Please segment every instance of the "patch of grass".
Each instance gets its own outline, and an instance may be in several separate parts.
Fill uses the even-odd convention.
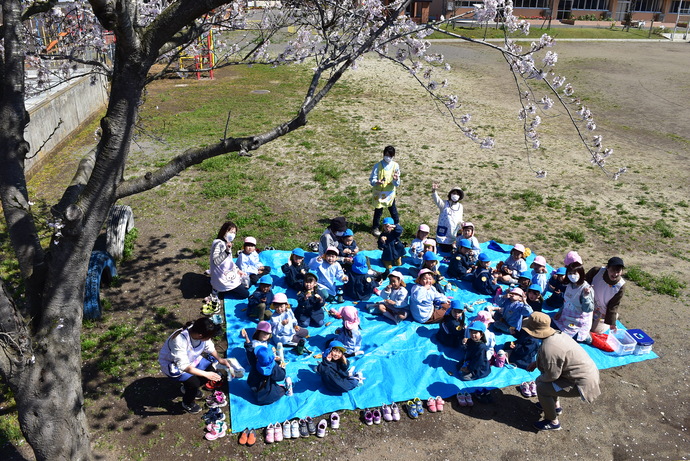
[[[137,228],[133,227],[125,236],[124,241],[123,257],[123,261],[131,260],[134,254],[134,248],[136,240],[138,237],[139,232]]]
[[[583,231],[579,230],[571,230],[570,231],[566,231],[563,235],[567,238],[575,243],[576,243],[580,244],[585,242],[585,235]]]
[[[526,208],[530,209],[537,205],[541,204],[543,201],[543,197],[537,192],[533,190],[529,190],[518,193],[510,195],[513,200],[517,200],[519,199],[523,201]]]
[[[324,186],[333,181],[338,181],[345,171],[339,167],[335,163],[329,162],[322,162],[317,165],[313,170],[314,176],[314,181]]]
[[[661,234],[662,238],[671,238],[675,236],[674,232],[672,228],[668,223],[662,219],[656,221],[652,227]]]
[[[682,290],[686,287],[686,283],[681,281],[670,275],[655,276],[643,270],[638,266],[631,266],[626,269],[625,278],[635,283],[646,290],[655,292],[659,294],[675,297],[679,297]]]

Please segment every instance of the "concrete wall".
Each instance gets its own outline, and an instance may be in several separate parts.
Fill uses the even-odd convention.
[[[107,81],[105,77],[99,75],[96,79],[96,83],[92,85],[90,76],[83,77],[61,90],[48,96],[38,104],[29,110],[30,120],[25,133],[25,138],[30,145],[30,150],[25,163],[25,173],[31,174],[31,170],[39,165],[41,161],[64,141],[84,123],[88,121],[95,113],[105,107],[107,103]],[[34,155],[39,148],[41,149],[38,155]],[[57,129],[60,119],[62,122]],[[52,136],[53,130],[57,130]]]

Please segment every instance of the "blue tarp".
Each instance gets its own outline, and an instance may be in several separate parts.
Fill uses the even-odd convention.
[[[447,398],[464,389],[470,392],[477,388],[504,388],[537,378],[539,371],[529,373],[525,370],[492,367],[489,377],[477,381],[463,382],[457,378],[456,366],[461,352],[436,344],[434,337],[439,325],[423,325],[409,320],[396,325],[381,316],[369,314],[360,309],[360,314],[364,355],[350,359],[350,364],[366,378],[362,386],[342,395],[334,395],[323,389],[319,375],[311,368],[321,361],[313,356],[325,350],[325,342],[333,336],[342,321],[327,317],[331,324],[320,328],[309,328],[308,348],[312,351],[311,355],[296,356],[290,349],[285,349],[286,369],[294,384],[294,395],[265,406],[257,406],[245,378],[230,381],[231,426],[235,432],[247,428],[257,428],[288,419],[319,415],[338,410],[375,407],[385,403],[404,401],[418,397],[423,400],[437,396]],[[229,357],[235,357],[249,371],[240,330],[245,327],[251,337],[256,325],[246,317],[246,301],[225,300]],[[280,267],[289,260],[290,251],[263,251],[259,254],[263,265],[270,266],[274,280],[274,293],[286,292],[293,308],[296,307],[295,292],[285,287]],[[658,357],[653,353],[618,357],[595,348],[582,345],[601,370]],[[468,283],[451,280],[459,289],[446,293],[451,297],[468,302],[489,298],[472,293]],[[492,264],[505,259],[512,246],[492,242],[481,244],[483,250],[492,257]],[[416,273],[408,258],[404,258],[401,270],[409,287]],[[363,251],[371,260],[372,268],[380,270],[380,251]],[[513,338],[508,335],[496,333],[497,348]],[[533,253],[527,260],[528,266],[535,258]],[[332,306],[357,305],[346,300],[344,304]],[[307,261],[317,255],[307,253]]]

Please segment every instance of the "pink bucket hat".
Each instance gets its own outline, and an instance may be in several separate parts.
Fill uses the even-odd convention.
[[[261,331],[267,333],[272,333],[272,331],[270,323],[266,321],[260,321],[257,326],[257,331]]]
[[[353,306],[345,306],[340,309],[339,315],[342,317],[344,327],[350,330],[354,328],[352,327],[359,326],[360,322],[357,309]]]
[[[339,250],[335,247],[331,246],[329,247],[328,247],[325,253],[333,252],[334,253],[337,255],[339,255]]]
[[[418,231],[427,232],[427,233],[430,232],[430,229],[428,225],[426,224],[421,224],[418,229]]]
[[[524,254],[525,250],[525,249],[524,245],[518,243],[517,245],[516,243],[512,249],[520,252]]]
[[[285,293],[276,293],[273,297],[273,303],[284,304],[288,304],[288,299]]]
[[[256,240],[254,237],[246,237],[244,240],[244,244],[250,244],[256,246],[257,241]]]
[[[461,227],[464,228],[470,227],[473,228],[475,227],[472,222],[467,221],[462,223]]]
[[[569,251],[566,255],[564,261],[564,265],[567,266],[574,262],[579,262],[577,263],[582,264],[582,259],[579,254],[575,251]]]
[[[533,262],[535,264],[542,266],[546,266],[546,261],[544,257],[542,256],[536,256],[536,257]]]
[[[520,296],[524,296],[525,293],[524,292],[521,288],[517,287],[513,288],[509,291],[509,294],[516,294]]]
[[[478,313],[475,318],[476,321],[480,321],[484,323],[484,324],[488,326],[489,324],[494,322],[494,321],[490,312],[485,310],[483,310]]]

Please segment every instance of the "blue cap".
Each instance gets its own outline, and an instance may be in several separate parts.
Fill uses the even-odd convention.
[[[561,267],[557,269],[556,272],[557,275],[565,275],[566,273],[566,269],[565,267]]]
[[[480,253],[479,257],[478,255],[478,260],[484,262],[491,262],[491,260],[488,254],[484,253]]]
[[[518,278],[526,278],[531,279],[531,272],[529,271],[522,271],[524,272],[520,272],[520,275],[519,273]]]
[[[462,248],[467,248],[471,249],[472,247],[472,243],[467,239],[461,239],[459,243]]]
[[[331,352],[329,351],[334,348],[338,348],[339,349],[344,353],[346,352],[346,348],[344,344],[341,342],[337,340],[333,340],[330,344],[328,350],[327,348],[326,355]]]
[[[275,357],[272,351],[268,347],[264,346],[260,346],[255,349],[255,354],[257,361],[257,368],[260,373],[265,376],[270,376],[271,373],[275,365]]]
[[[352,271],[357,274],[363,275],[368,273],[367,259],[366,256],[360,253],[356,255],[353,259],[352,267]]]
[[[352,230],[348,228],[348,229],[345,230],[342,236],[344,237],[349,236],[353,236],[354,234]]]
[[[529,290],[537,291],[537,292],[541,293],[542,289],[543,288],[539,285],[535,283],[536,284],[532,284],[528,289]]]
[[[470,330],[480,331],[482,332],[486,332],[486,326],[483,322],[479,321],[474,321],[469,327]]]
[[[272,277],[269,275],[263,275],[258,281],[259,284],[273,285]]]
[[[301,248],[296,248],[292,251],[292,255],[293,255],[304,258],[305,257],[305,253],[303,249]]]
[[[464,304],[461,300],[457,299],[452,299],[450,305],[451,309],[462,310],[464,309]]]
[[[389,217],[387,217],[383,219],[383,224],[386,225],[393,225],[394,223],[394,222],[393,218]]]
[[[442,257],[431,251],[428,251],[424,253],[423,257],[423,261],[441,261]]]

